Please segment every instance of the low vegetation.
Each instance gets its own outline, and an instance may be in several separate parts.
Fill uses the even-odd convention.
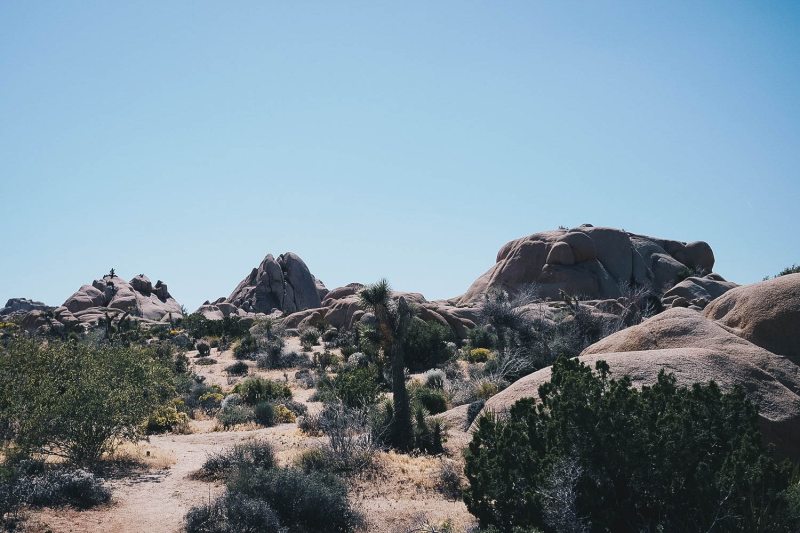
[[[713,383],[678,388],[674,377],[661,373],[656,384],[636,390],[627,376],[612,380],[606,363],[597,363],[596,373],[579,361],[561,358],[554,364],[551,382],[540,387],[541,404],[525,398],[513,406],[506,420],[483,415],[466,453],[466,475],[470,483],[463,496],[468,508],[479,520],[482,527],[510,531],[515,528],[536,528],[546,531],[798,531],[797,484],[789,464],[776,461],[762,443],[756,410],[739,388],[725,394]]]

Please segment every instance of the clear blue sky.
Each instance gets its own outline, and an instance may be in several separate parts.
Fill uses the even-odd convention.
[[[800,4],[796,2],[203,2],[7,1],[0,2],[0,299],[24,295],[58,305],[78,287],[115,267],[125,278],[142,272],[168,283],[173,296],[190,308],[229,292],[267,252],[295,251],[329,287],[386,276],[398,289],[419,291],[431,298],[456,296],[493,263],[497,250],[505,241],[541,230],[590,223],[682,240],[707,240],[715,250],[718,272],[736,282],[752,282],[800,260]]]

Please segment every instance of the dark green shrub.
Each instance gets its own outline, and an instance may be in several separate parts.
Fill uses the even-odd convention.
[[[447,347],[446,343],[452,339],[452,332],[450,328],[435,322],[427,322],[419,318],[414,318],[410,324],[404,340],[405,354],[405,364],[412,371],[419,371],[426,370],[447,361],[451,354]]]
[[[249,334],[246,334],[235,348],[233,354],[236,359],[251,359],[258,351],[258,344],[255,337]]]
[[[249,369],[248,365],[242,361],[238,361],[224,368],[224,370],[230,375],[235,376],[240,376],[248,374]]]
[[[265,427],[271,427],[275,425],[276,421],[275,406],[269,402],[259,402],[254,409],[254,418],[257,423]]]
[[[441,413],[447,410],[447,397],[443,391],[417,385],[411,388],[410,392],[412,403],[420,406],[426,410],[429,414],[436,414]]]
[[[443,445],[446,439],[445,429],[441,421],[432,418],[427,420],[426,416],[428,411],[418,406],[414,410],[414,423],[413,427],[414,437],[414,445],[415,449],[424,453],[435,455],[444,453]]]
[[[228,485],[228,490],[232,493],[263,500],[276,511],[282,524],[291,530],[321,532],[351,532],[358,523],[357,513],[351,508],[347,496],[347,487],[335,476],[317,472],[306,474],[298,469],[240,469]]]
[[[242,400],[245,404],[253,406],[263,401],[275,401],[290,400],[293,396],[287,384],[260,377],[252,377],[244,380],[235,386],[233,391],[239,394]]]
[[[790,512],[786,496],[790,481],[790,467],[776,463],[765,450],[759,430],[757,413],[740,388],[724,394],[713,382],[680,389],[674,377],[661,373],[655,385],[636,390],[628,377],[612,380],[605,362],[597,362],[597,374],[580,361],[560,358],[553,367],[551,382],[539,387],[540,403],[528,398],[514,404],[507,419],[499,420],[489,416],[481,417],[466,455],[465,473],[471,485],[465,492],[465,503],[483,526],[493,525],[505,532],[517,527],[559,530],[588,528],[594,531],[794,531],[799,525]]]
[[[468,336],[469,344],[474,348],[494,349],[497,345],[497,336],[490,327],[484,326],[476,326],[476,327],[468,331]]]
[[[195,359],[195,364],[199,365],[204,366],[212,365],[217,363],[217,360],[213,358],[209,357],[203,357]]]
[[[354,368],[344,368],[335,377],[332,384],[334,394],[344,404],[349,407],[361,407],[371,405],[377,402],[380,395],[380,388],[377,381],[377,373],[374,367],[356,367]]]

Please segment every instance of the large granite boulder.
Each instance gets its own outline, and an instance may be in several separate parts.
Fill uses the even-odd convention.
[[[289,252],[281,255],[277,259],[268,254],[258,267],[253,269],[239,284],[225,301],[247,313],[262,313],[269,314],[276,310],[289,313],[320,307],[322,294],[327,294],[324,286],[316,280],[300,257],[293,253]]]
[[[464,295],[451,301],[456,304],[465,305],[479,302],[488,291],[499,289],[512,294],[533,283],[543,298],[558,298],[562,292],[591,299],[608,299],[621,297],[621,286],[633,284],[648,287],[659,294],[693,271],[710,273],[714,263],[714,256],[709,244],[702,242],[687,243],[643,236],[616,229],[596,227],[587,224],[569,230],[563,229],[539,233],[506,243],[498,252],[495,265],[473,283]]]
[[[664,307],[671,307],[676,306],[687,307],[692,306],[697,309],[705,308],[708,303],[734,288],[738,287],[738,284],[727,281],[717,274],[712,273],[702,277],[690,277],[680,282],[664,293],[661,301]]]
[[[727,330],[771,352],[791,357],[800,363],[800,274],[789,274],[762,282],[733,288],[709,304],[704,311],[704,316],[716,321]]]

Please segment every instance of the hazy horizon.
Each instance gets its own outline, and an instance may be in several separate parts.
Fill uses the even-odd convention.
[[[27,297],[55,305],[113,267],[126,280],[139,273],[167,282],[172,295],[189,309],[229,293],[267,253],[296,252],[329,288],[386,277],[399,290],[422,292],[429,300],[457,296],[493,264],[496,252],[507,241],[535,232],[587,223],[683,241],[705,240],[714,248],[717,272],[735,283],[752,283],[800,260],[794,210],[800,197],[800,100],[800,5],[788,2],[769,4],[608,2],[499,5],[461,2],[279,5],[245,2],[228,5],[209,3],[7,2],[0,4],[0,211],[4,218],[0,298]]]

